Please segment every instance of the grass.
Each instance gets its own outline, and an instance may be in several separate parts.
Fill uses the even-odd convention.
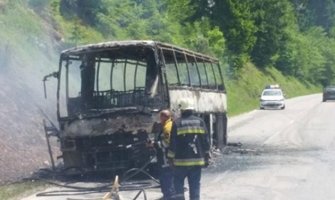
[[[54,19],[58,26],[59,31],[63,34],[65,43],[75,45],[94,43],[100,42],[104,41],[103,35],[97,31],[93,28],[84,24],[78,19],[74,18],[68,19],[66,19],[61,15],[59,7],[59,1],[61,0],[53,0],[54,2],[51,7],[52,15]]]
[[[243,69],[242,67],[240,76],[236,79],[226,81],[227,90],[228,96],[228,115],[231,116],[239,114],[255,109],[259,107],[259,96],[262,91],[266,85],[271,84],[279,84],[288,98],[315,93],[321,92],[321,86],[317,86],[307,83],[303,83],[299,81],[293,77],[285,76],[279,71],[274,68],[269,68],[264,71],[261,71],[251,64],[247,64]]]
[[[43,182],[37,181],[27,181],[25,182],[14,183],[12,184],[0,186],[0,199],[3,200],[18,200],[22,198],[30,195],[37,192],[38,191],[45,189],[49,186]]]
[[[5,39],[0,42],[0,48],[7,48],[6,56],[13,61],[11,64],[30,71],[35,69],[37,65],[48,62],[50,60],[51,54],[49,57],[41,56],[42,52],[44,54],[48,53],[48,49],[50,49],[51,45],[50,37],[47,32],[44,24],[42,19],[40,18],[32,11],[24,6],[25,4],[21,3],[18,1],[11,1],[8,3],[4,12],[0,13],[0,27],[3,26],[0,30],[0,36]],[[50,65],[50,61],[48,64]]]

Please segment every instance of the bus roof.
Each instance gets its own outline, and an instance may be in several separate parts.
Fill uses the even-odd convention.
[[[112,41],[85,45],[72,48],[62,51],[61,55],[75,55],[97,51],[112,49],[123,48],[121,47],[133,46],[149,48],[159,48],[170,51],[182,52],[191,56],[196,56],[201,57],[205,59],[210,60],[213,62],[218,62],[218,59],[212,57],[205,54],[198,53],[194,51],[184,48],[176,46],[171,44],[150,40],[126,40],[122,41]]]

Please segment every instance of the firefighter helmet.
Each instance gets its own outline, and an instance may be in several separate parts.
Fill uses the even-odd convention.
[[[188,101],[184,101],[186,100],[182,101],[179,103],[179,106],[180,110],[193,110],[195,109],[193,103],[194,102]]]

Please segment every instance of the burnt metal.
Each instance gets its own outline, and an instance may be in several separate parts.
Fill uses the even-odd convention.
[[[150,151],[146,151],[146,145],[148,138],[147,132],[139,132],[135,134],[131,132],[125,132],[121,130],[109,135],[107,135],[72,137],[64,137],[61,141],[61,149],[63,153],[63,158],[67,162],[64,162],[65,168],[80,168],[85,170],[86,172],[90,171],[113,170],[111,171],[120,170],[126,170],[131,168],[140,167],[150,159]]]
[[[76,170],[80,173],[106,171],[122,171],[136,167],[140,167],[152,159],[152,150],[146,144],[157,130],[152,128],[158,118],[157,114],[160,110],[168,108],[174,111],[174,107],[179,99],[179,96],[184,98],[184,90],[189,92],[204,105],[197,105],[202,109],[207,111],[202,114],[207,115],[220,112],[220,122],[218,126],[221,131],[216,131],[217,134],[226,134],[225,102],[212,106],[207,102],[225,101],[225,92],[222,76],[214,76],[215,84],[210,85],[208,72],[214,72],[214,67],[219,67],[219,61],[215,58],[173,45],[154,41],[115,41],[103,43],[87,45],[66,50],[61,53],[58,72],[45,76],[44,81],[51,76],[58,78],[57,97],[57,116],[59,123],[59,131],[57,135],[59,139],[61,151],[65,169]],[[173,64],[177,73],[178,85],[170,85],[167,79],[166,64]],[[191,65],[196,67],[196,72],[199,79],[199,85],[192,85],[189,69]],[[187,66],[187,75],[189,86],[181,85],[180,75],[182,66]],[[217,136],[217,146],[222,147],[226,142],[225,136]],[[203,79],[207,81],[202,81],[199,68],[200,63],[204,67],[205,73]],[[71,92],[71,88],[78,88],[77,92]],[[77,79],[79,87],[72,81]],[[74,69],[75,75],[70,69]]]

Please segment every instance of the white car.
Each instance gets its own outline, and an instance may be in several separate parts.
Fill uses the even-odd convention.
[[[279,88],[275,88],[271,89],[264,89],[261,95],[260,100],[260,109],[272,108],[281,109],[285,109],[285,100],[284,95],[281,89]]]

